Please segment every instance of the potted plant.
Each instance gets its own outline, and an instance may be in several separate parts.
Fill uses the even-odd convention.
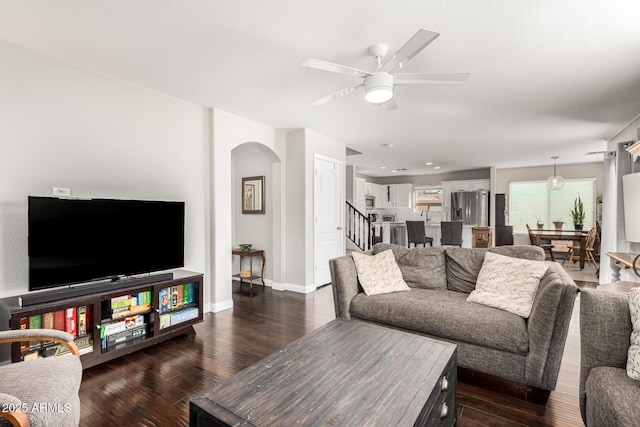
[[[544,224],[540,222],[539,218],[538,217],[534,215],[534,217],[535,217],[537,221],[536,224],[538,229],[542,229],[544,226]]]
[[[574,208],[570,210],[574,225],[575,230],[582,230],[584,223],[585,215],[583,203],[579,195],[574,202]]]
[[[553,222],[556,230],[561,230],[563,227],[564,222],[560,219],[558,219],[554,221]]]

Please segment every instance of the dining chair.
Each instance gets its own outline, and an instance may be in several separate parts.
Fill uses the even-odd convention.
[[[587,262],[593,266],[596,271],[596,276],[599,277],[599,266],[595,259],[594,254],[594,249],[597,238],[597,227],[593,227],[589,231],[585,240],[585,255]],[[563,267],[566,261],[570,261],[574,263],[579,260],[580,245],[569,245],[569,251],[562,263]]]
[[[410,247],[412,242],[415,246],[422,243],[425,248],[427,242],[433,247],[433,238],[426,236],[425,224],[424,221],[406,221],[407,230],[408,238],[408,247]]]
[[[462,238],[462,233],[463,225],[462,221],[451,221],[447,222],[441,222],[441,245],[454,246],[462,246],[463,241]]]
[[[542,244],[540,243],[538,238],[533,234],[531,229],[529,225],[527,223],[526,226],[529,236],[531,245],[538,246],[542,248],[548,253],[551,260],[555,262],[555,258],[553,250],[554,246],[553,244]]]

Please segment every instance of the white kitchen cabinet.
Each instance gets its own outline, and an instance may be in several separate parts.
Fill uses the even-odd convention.
[[[395,207],[400,208],[412,208],[413,190],[413,184],[395,184]]]
[[[369,182],[365,182],[365,192],[366,196],[375,196],[374,191],[374,187],[376,184]]]
[[[384,198],[383,194],[385,194],[383,188],[384,190],[386,186],[381,185],[377,184],[372,184],[374,200],[374,208],[377,209],[382,209],[383,207]]]
[[[381,208],[409,208],[412,206],[413,192],[413,184],[391,184],[389,185],[382,185],[382,203]]]

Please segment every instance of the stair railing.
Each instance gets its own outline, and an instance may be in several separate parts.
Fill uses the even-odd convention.
[[[363,251],[368,251],[372,246],[372,237],[371,222],[368,217],[357,209],[350,203],[347,200],[347,202],[346,237],[350,239],[355,245]]]

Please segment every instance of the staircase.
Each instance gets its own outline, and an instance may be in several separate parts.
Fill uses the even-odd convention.
[[[372,230],[371,223],[368,217],[357,209],[347,201],[346,237],[358,247],[362,251],[368,251],[376,242],[375,236],[372,236]]]

